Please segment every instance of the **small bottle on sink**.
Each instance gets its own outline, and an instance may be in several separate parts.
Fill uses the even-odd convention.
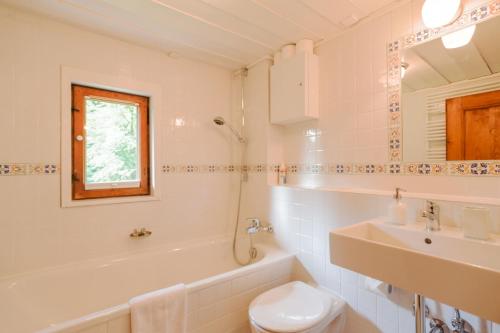
[[[393,197],[396,200],[391,203],[389,207],[388,218],[388,223],[400,225],[403,225],[407,223],[407,205],[401,200],[402,198],[401,192],[404,192],[405,190],[398,187],[395,189],[395,193]]]

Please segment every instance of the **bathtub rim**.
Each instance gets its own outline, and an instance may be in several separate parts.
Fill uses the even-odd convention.
[[[274,244],[261,243],[257,245],[258,249],[263,250],[265,254],[261,260],[250,265],[239,267],[229,271],[221,273],[199,280],[186,284],[187,294],[199,291],[230,280],[247,275],[248,272],[256,271],[260,268],[266,268],[278,262],[289,260],[295,260],[295,253],[290,253]],[[72,333],[80,331],[112,320],[130,314],[130,307],[128,303],[123,303],[84,315],[75,319],[71,319],[54,324],[36,331],[34,333],[56,333],[61,332],[68,333]]]

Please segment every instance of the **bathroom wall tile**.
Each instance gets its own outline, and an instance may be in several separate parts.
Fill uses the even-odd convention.
[[[108,322],[107,327],[107,333],[131,333],[130,318],[129,316],[122,316],[120,317],[112,320]]]
[[[368,129],[372,128],[372,113],[370,112],[366,113],[362,113],[358,115],[357,122],[357,128],[360,129]]]
[[[385,297],[377,296],[377,318],[376,322],[381,331],[385,333],[393,333],[404,332],[402,331],[398,331],[398,309],[397,305]]]
[[[198,293],[198,303],[200,307],[203,307],[214,303],[218,301],[228,297],[231,293],[231,281],[221,283],[205,289],[200,290]]]
[[[266,289],[263,285],[259,287],[255,288],[235,296],[233,296],[221,302],[217,306],[217,311],[222,315],[230,312],[235,310],[248,308],[248,306],[252,300],[256,297]]]
[[[309,252],[301,250],[298,254],[298,257],[301,262],[310,274],[313,274],[314,270],[314,256],[312,252]]]
[[[411,332],[415,327],[415,319],[411,310],[402,307],[398,307],[397,311],[398,315],[398,332],[400,333],[407,332]]]
[[[88,328],[87,328],[77,332],[78,333],[107,333],[107,324],[105,323],[103,324],[98,325]]]
[[[73,67],[93,72],[146,82],[160,86],[162,97],[161,119],[158,124],[161,146],[157,159],[158,167],[165,164],[207,163],[230,164],[238,150],[229,133],[214,127],[211,119],[218,114],[231,120],[231,94],[232,76],[230,71],[201,63],[180,59],[173,60],[162,53],[10,8],[1,7],[5,13],[2,20],[3,41],[10,46],[2,55],[0,82],[2,106],[0,110],[0,162],[53,163],[60,167],[60,77],[61,65]],[[12,199],[12,204],[3,204],[1,226],[9,240],[2,240],[0,247],[0,276],[81,260],[131,251],[135,248],[125,236],[139,223],[151,227],[155,236],[148,240],[146,248],[177,241],[226,234],[232,227],[233,209],[221,210],[209,209],[206,197],[211,197],[211,205],[231,207],[234,200],[231,174],[212,176],[161,175],[158,181],[161,186],[162,201],[122,205],[119,210],[105,206],[64,209],[60,207],[60,178],[50,176],[36,176],[0,177],[0,186]],[[97,45],[100,51],[99,61],[89,55]],[[33,62],[32,54],[37,54],[37,60]],[[30,94],[28,99],[18,97]],[[60,50],[55,57],[53,50]],[[68,46],[61,50],[61,44]]]
[[[315,256],[323,256],[327,254],[328,246],[328,232],[324,225],[316,222],[314,225],[313,238],[313,252]]]
[[[252,300],[260,294],[279,285],[285,284],[291,280],[291,261],[287,261],[265,268],[261,271],[250,274],[192,293],[194,295],[200,293],[201,299],[211,302],[196,309],[191,309],[192,303],[188,303],[188,332],[244,332],[249,329],[248,322],[248,307]],[[232,293],[225,291],[221,293],[222,288],[226,289]],[[227,285],[232,283],[232,289]]]
[[[240,311],[231,313],[207,325],[200,327],[198,330],[192,331],[198,333],[210,333],[231,332],[234,330],[241,330],[245,327],[248,327],[248,314],[246,310],[242,310]]]
[[[358,283],[358,273],[352,271],[344,268],[341,268],[341,280],[342,284],[346,283],[350,284],[354,284],[357,285]]]
[[[197,311],[198,315],[198,322],[200,326],[202,326],[213,321],[218,318],[217,317],[217,309],[214,305],[210,305],[208,306],[202,307]]]
[[[300,248],[301,252],[304,252],[312,254],[313,250],[313,240],[312,236],[310,236],[300,235]]]
[[[314,228],[313,221],[311,220],[301,219],[300,222],[300,232],[302,236],[311,237],[312,239]]]
[[[341,295],[346,301],[353,310],[357,310],[358,306],[358,297],[357,293],[358,289],[356,284],[345,283],[341,283]]]
[[[191,332],[198,328],[199,324],[198,315],[198,311],[194,311],[196,312],[190,312],[187,314],[186,323],[186,330],[187,332]]]
[[[326,275],[325,258],[321,256],[318,256],[314,255],[313,274],[314,279],[321,285],[325,285],[326,281]]]
[[[325,267],[326,275],[325,287],[339,294],[341,294],[341,271],[340,267],[337,266],[329,263],[329,258],[327,258]]]
[[[257,272],[241,277],[232,280],[231,291],[231,295],[236,295],[247,290],[249,290],[261,285],[261,283],[267,279],[269,272],[264,270]]]
[[[377,299],[376,295],[370,292],[360,288],[357,288],[358,295],[357,304],[357,309],[361,315],[362,315],[375,324],[377,321]]]
[[[376,129],[387,128],[387,120],[386,122],[387,116],[387,112],[384,107],[384,109],[382,109],[374,110],[373,115],[373,128]]]
[[[401,37],[412,33],[412,5],[410,0],[391,12],[391,40],[395,40]]]
[[[189,312],[193,312],[197,310],[198,310],[199,306],[200,306],[199,301],[199,292],[189,292],[187,296],[187,308]]]

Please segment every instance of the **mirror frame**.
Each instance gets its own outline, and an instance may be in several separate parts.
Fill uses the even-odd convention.
[[[472,24],[480,23],[500,15],[500,0],[490,0],[466,11],[451,25],[434,29],[425,29],[402,37],[389,43],[387,47],[387,71],[388,135],[388,154],[391,167],[391,173],[399,173],[421,175],[455,175],[472,176],[476,175],[489,176],[500,176],[500,160],[462,161],[429,162],[423,161],[411,162],[403,161],[403,134],[401,100],[401,76],[400,71],[401,53],[404,49],[436,39]]]

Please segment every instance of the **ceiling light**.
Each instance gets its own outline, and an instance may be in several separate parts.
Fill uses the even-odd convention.
[[[467,45],[471,40],[474,34],[477,25],[471,25],[471,26],[464,28],[446,35],[442,37],[442,41],[445,48],[449,49],[458,48]]]
[[[402,62],[401,65],[400,76],[401,74],[401,79],[403,79],[409,67],[409,64],[405,62]]]
[[[461,0],[425,0],[422,9],[422,17],[424,25],[429,28],[436,28],[447,25],[451,23],[457,19],[460,15],[462,11],[462,7]]]

